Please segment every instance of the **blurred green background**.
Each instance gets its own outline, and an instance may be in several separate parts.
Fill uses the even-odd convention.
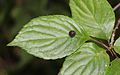
[[[69,6],[69,0],[0,0],[0,75],[57,75],[60,70],[60,69],[62,66],[64,59],[52,60],[46,60],[38,58],[28,54],[21,49],[17,47],[8,47],[6,46],[9,42],[13,40],[15,36],[20,30],[23,26],[33,18],[40,16],[47,15],[66,15],[71,17],[71,12]],[[119,3],[120,1],[120,0],[108,0],[112,6],[113,7]],[[120,8],[119,8],[115,11],[116,15],[116,21],[119,17],[120,19]],[[120,33],[120,31],[118,31],[118,36]]]

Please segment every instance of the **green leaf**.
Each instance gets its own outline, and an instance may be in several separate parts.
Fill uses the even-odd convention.
[[[115,43],[114,46],[115,51],[120,54],[120,38],[118,38]]]
[[[87,31],[89,35],[95,37],[108,40],[108,38],[109,40],[114,26],[115,18],[114,13],[110,5],[107,1],[108,0],[70,0],[70,5],[72,13],[72,16],[74,20],[80,24],[80,26],[83,26],[86,31]]]
[[[104,49],[103,49],[92,43],[87,43],[85,44],[78,50],[73,54],[71,56],[67,57],[63,65],[60,75],[104,75],[105,73],[106,68],[109,64],[109,58],[107,54]]]
[[[16,37],[8,46],[18,46],[24,49],[29,53],[35,56],[46,59],[55,59],[64,57],[71,54],[72,53],[78,49],[87,39],[88,38],[85,33],[83,29],[78,27],[78,26],[73,20],[68,17],[60,15],[57,15],[53,16],[45,16],[39,17],[34,19],[24,26],[24,27],[19,33]],[[69,32],[72,30],[74,30],[76,33],[75,37],[71,38],[69,35]]]
[[[107,70],[106,75],[120,75],[120,58],[118,58],[113,61],[112,62],[110,66],[109,66]]]

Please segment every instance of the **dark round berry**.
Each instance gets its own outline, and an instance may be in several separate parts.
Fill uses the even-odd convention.
[[[69,32],[69,35],[72,39],[76,34],[76,32],[72,30]]]

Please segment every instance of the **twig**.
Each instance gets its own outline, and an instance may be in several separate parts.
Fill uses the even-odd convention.
[[[91,37],[91,41],[93,41],[93,42],[102,46],[106,49],[108,50],[106,51],[109,51],[111,55],[117,57],[116,53],[114,53],[114,51],[109,47],[102,42],[101,42],[97,40],[93,38],[95,37]]]
[[[118,3],[113,9],[114,11],[120,7],[120,3]]]
[[[108,46],[107,46],[103,43],[95,39],[94,38],[94,37],[89,38],[92,39],[90,40],[102,46],[108,50],[109,52],[110,50]]]
[[[112,48],[115,40],[113,39],[115,39],[115,35],[116,31],[118,28],[120,24],[120,19],[118,19],[118,21],[114,29],[111,37],[110,46]]]

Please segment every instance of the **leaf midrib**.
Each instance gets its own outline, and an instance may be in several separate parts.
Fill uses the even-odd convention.
[[[54,37],[54,38],[45,38],[45,39],[30,39],[30,40],[23,40],[23,41],[20,41],[18,42],[19,43],[19,42],[27,42],[27,41],[38,41],[38,40],[57,40],[57,39],[64,39],[64,38],[67,38],[70,39],[70,37],[69,36],[65,36],[65,37]],[[73,38],[80,38],[80,36],[77,36]],[[73,39],[72,37],[71,39]],[[14,42],[15,42],[15,41]],[[17,43],[17,42],[16,43]]]

